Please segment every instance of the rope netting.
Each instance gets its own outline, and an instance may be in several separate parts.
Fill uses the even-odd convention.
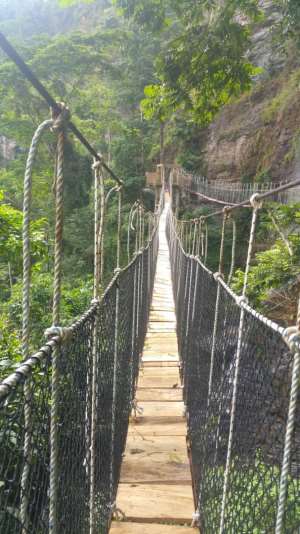
[[[153,288],[158,246],[158,222],[163,203],[163,191],[155,213],[147,212],[140,201],[136,203],[137,219],[135,226],[128,220],[133,234],[128,242],[128,254],[133,258],[126,267],[121,268],[122,222],[122,181],[105,193],[104,182],[106,166],[100,154],[94,160],[94,290],[90,309],[70,327],[60,327],[64,219],[63,215],[64,189],[64,143],[69,117],[69,110],[62,104],[59,112],[39,127],[35,133],[29,153],[24,180],[23,253],[23,322],[22,335],[23,363],[0,384],[0,534],[63,533],[108,533],[113,515],[117,514],[116,497],[130,414],[135,408],[135,395],[140,363],[140,356],[143,349]],[[50,128],[57,137],[55,192],[55,229],[53,307],[53,325],[46,331],[47,343],[36,353],[29,358],[31,315],[31,237],[30,232],[32,185],[32,173],[38,147],[44,132]],[[116,272],[103,294],[104,233],[108,199],[112,192],[117,192]]]
[[[224,281],[220,273],[212,273],[197,256],[185,253],[182,243],[183,225],[170,213],[168,223],[168,236],[170,248],[174,296],[176,309],[178,340],[188,428],[188,438],[191,455],[191,465],[196,513],[201,533],[228,534],[298,533],[300,525],[300,407],[298,390],[299,382],[299,334],[297,328],[291,330],[296,336],[292,340],[289,329],[285,330],[252,309],[245,298],[236,296]],[[252,243],[255,226],[255,221],[252,227]]]
[[[51,358],[54,348],[59,346],[56,418],[58,427],[57,436],[57,479],[56,518],[60,533],[90,532],[90,505],[97,532],[108,533],[114,507],[129,419],[134,398],[139,366],[139,359],[145,336],[154,277],[158,238],[156,230],[150,245],[140,252],[131,264],[116,275],[99,303],[95,303],[81,319],[52,339],[35,355],[26,362],[0,386],[0,444],[1,454],[0,477],[0,529],[3,534],[23,532],[48,532],[49,523],[51,383]],[[95,381],[96,393],[96,414],[94,443],[92,448],[91,437],[93,368],[92,364],[95,347],[97,360]],[[28,469],[26,488],[27,493],[26,528],[21,520],[20,509],[22,495],[22,474],[27,463]],[[24,456],[24,446],[25,432],[30,445],[28,456]],[[26,408],[30,409],[31,416],[27,429],[24,415]],[[92,453],[95,461],[91,464]]]

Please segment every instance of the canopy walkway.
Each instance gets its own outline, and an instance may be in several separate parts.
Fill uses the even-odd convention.
[[[147,212],[140,201],[135,203],[129,214],[127,242],[128,266],[122,267],[120,261],[123,182],[110,169],[70,121],[68,107],[55,102],[0,34],[0,41],[52,108],[53,116],[36,130],[29,153],[24,179],[22,363],[0,383],[0,534],[107,534],[111,532],[157,534],[186,534],[192,527],[202,534],[298,534],[300,529],[300,306],[294,326],[284,328],[252,308],[247,299],[247,286],[260,210],[268,199],[299,185],[298,181],[254,195],[240,203],[189,221],[178,220],[173,210],[172,175],[170,185],[171,198],[165,194],[164,167],[160,167],[162,193],[153,213]],[[70,325],[61,325],[61,294],[63,246],[64,141],[69,128],[94,156],[94,288],[90,308]],[[49,128],[56,139],[54,283],[53,288],[53,324],[46,332],[47,340],[39,350],[31,355],[30,333],[31,201],[33,164],[40,139]],[[113,192],[118,197],[116,269],[107,289],[103,291],[103,236],[107,203]],[[234,209],[250,209],[251,218],[242,295],[235,294],[230,285],[238,244],[235,231]],[[203,230],[207,217],[222,216],[218,271],[214,272],[207,266],[208,233]],[[232,222],[233,238],[230,273],[224,267],[224,248],[228,221]],[[106,192],[104,188],[104,172],[118,184]]]

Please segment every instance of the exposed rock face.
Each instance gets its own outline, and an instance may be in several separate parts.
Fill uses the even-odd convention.
[[[260,23],[253,35],[253,47],[250,58],[254,64],[264,69],[256,81],[256,85],[249,95],[244,95],[239,101],[226,107],[209,127],[207,141],[202,149],[204,153],[204,172],[210,181],[217,179],[231,181],[271,180],[277,182],[298,177],[300,165],[296,165],[297,154],[293,153],[293,147],[299,131],[300,117],[300,92],[295,83],[289,94],[287,90],[291,69],[282,75],[285,57],[280,47],[274,45],[273,38],[273,29],[280,19],[280,15],[272,0],[261,0],[261,6],[264,10],[266,15],[264,21]],[[272,103],[281,93],[281,97],[275,103],[273,111],[267,116],[266,112]]]
[[[260,7],[264,13],[264,20],[258,25],[253,34],[252,39],[253,45],[249,56],[251,61],[258,67],[264,70],[258,77],[258,79],[265,78],[269,74],[275,72],[283,66],[284,62],[284,55],[279,43],[275,44],[273,36],[273,27],[280,21],[281,15],[277,5],[275,5],[273,0],[260,0]]]
[[[15,158],[17,145],[16,145],[15,141],[10,140],[5,137],[6,136],[0,135],[0,163],[3,162],[9,161]]]
[[[206,167],[206,174],[209,180],[222,179],[229,181],[237,181],[244,180],[249,183],[252,179],[260,181],[264,179],[276,182],[288,179],[296,179],[299,174],[299,166],[297,160],[296,142],[299,136],[300,112],[300,91],[297,87],[285,96],[284,91],[286,78],[284,76],[265,82],[248,95],[244,96],[239,102],[228,106],[211,125],[209,129],[208,141],[205,147],[204,159]],[[276,108],[267,116],[273,101]],[[278,99],[281,94],[282,103]]]

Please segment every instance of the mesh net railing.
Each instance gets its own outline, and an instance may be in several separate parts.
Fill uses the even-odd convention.
[[[170,246],[174,295],[176,308],[178,336],[188,427],[195,506],[199,511],[200,533],[253,534],[267,534],[275,532],[290,398],[294,354],[283,338],[283,329],[254,311],[243,301],[238,299],[222,280],[218,280],[198,259],[185,253],[176,232],[173,216],[169,215],[168,236]],[[300,406],[298,397],[296,409],[296,421],[292,437],[291,457],[287,477],[287,490],[284,503],[283,533],[298,534],[300,527]],[[236,384],[235,400],[233,404],[235,380]],[[229,428],[233,421],[231,437]]]
[[[63,337],[57,336],[50,339],[42,349],[21,366],[0,385],[0,533],[4,534],[49,532],[49,510],[52,500],[60,533],[89,533],[92,516],[97,532],[104,534],[108,532],[114,508],[129,420],[135,393],[141,351],[144,343],[154,279],[158,242],[157,228],[149,245],[141,251],[129,265],[115,276],[99,303],[95,303],[83,317],[69,328],[64,329]],[[52,355],[54,350],[58,351],[57,422],[57,442],[56,469],[58,474],[56,492],[53,497],[49,488],[51,468],[50,461],[52,438],[50,431]],[[93,358],[96,358],[95,375],[93,378]],[[96,405],[93,417],[93,401]]]

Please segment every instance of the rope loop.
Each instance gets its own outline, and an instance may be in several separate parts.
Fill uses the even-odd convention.
[[[300,332],[298,328],[298,326],[292,326],[286,328],[283,333],[283,338],[286,343],[288,346],[291,352],[294,352],[299,351],[300,347]]]
[[[53,132],[57,132],[62,130],[66,128],[68,122],[69,122],[71,115],[69,108],[67,107],[65,103],[62,102],[58,104],[60,111],[58,112],[52,108],[51,113],[53,121],[52,130]]]
[[[263,201],[260,198],[260,196],[257,192],[250,197],[250,203],[252,207],[256,210],[261,209],[263,205]]]
[[[216,281],[220,281],[219,280],[224,278],[224,274],[223,276],[222,272],[218,271],[214,273],[213,272],[213,276]]]

